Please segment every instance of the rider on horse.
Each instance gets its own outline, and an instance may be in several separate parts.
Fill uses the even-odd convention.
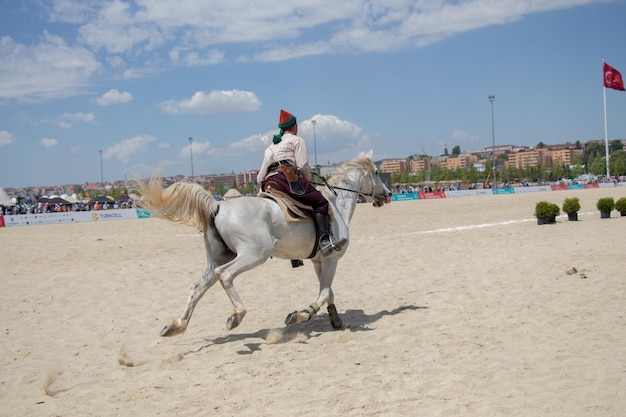
[[[347,240],[334,241],[330,230],[329,219],[329,204],[325,197],[311,184],[312,174],[309,166],[306,145],[304,139],[298,136],[298,126],[295,116],[281,109],[278,126],[280,130],[264,153],[264,158],[256,180],[260,190],[264,191],[268,182],[273,182],[279,186],[295,200],[312,207],[314,212],[316,229],[319,237],[319,248],[324,256],[329,255],[333,250],[340,250]]]

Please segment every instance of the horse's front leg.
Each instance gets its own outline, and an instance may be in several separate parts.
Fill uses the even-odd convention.
[[[334,329],[343,329],[344,326],[337,312],[334,302],[334,294],[331,288],[337,266],[337,260],[333,259],[325,259],[322,261],[313,261],[315,269],[320,285],[320,291],[317,300],[309,306],[303,310],[290,313],[285,320],[285,325],[293,325],[310,320],[320,309],[324,304],[328,304],[328,311],[331,324]]]
[[[206,291],[214,285],[217,279],[213,271],[213,266],[209,266],[199,280],[192,285],[190,294],[185,308],[183,312],[177,320],[174,320],[163,328],[160,333],[160,336],[165,337],[171,337],[183,333],[186,329],[188,325],[195,307]]]
[[[285,322],[286,325],[293,325],[301,323],[309,320],[321,309],[317,303],[313,303],[303,310],[299,311],[294,311],[289,314],[286,319]]]

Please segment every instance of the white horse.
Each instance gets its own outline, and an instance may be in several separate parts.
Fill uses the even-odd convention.
[[[211,193],[194,183],[176,183],[163,190],[161,177],[154,176],[148,184],[139,184],[142,195],[141,205],[149,210],[157,217],[196,226],[204,238],[207,260],[207,267],[201,278],[193,284],[185,309],[179,318],[163,328],[160,336],[174,336],[186,330],[196,305],[206,291],[219,281],[229,297],[234,309],[226,324],[227,329],[231,330],[240,324],[246,313],[246,309],[233,284],[233,280],[241,273],[262,264],[271,256],[286,259],[297,259],[308,258],[315,247],[316,231],[312,221],[288,222],[278,204],[269,198],[245,197],[216,202]],[[331,190],[321,189],[330,203],[334,219],[331,225],[333,237],[349,239],[349,224],[356,207],[358,195],[362,195],[378,208],[391,201],[391,193],[380,178],[373,162],[371,151],[345,164],[340,171],[327,182]],[[317,300],[304,310],[291,312],[286,319],[287,326],[307,321],[326,303],[331,324],[336,330],[344,327],[334,305],[334,295],[331,287],[339,259],[346,253],[349,242],[340,250],[323,257],[319,251],[311,258],[319,281],[320,291]]]

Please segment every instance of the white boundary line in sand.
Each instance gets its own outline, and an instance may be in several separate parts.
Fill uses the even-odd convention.
[[[536,218],[526,218],[528,219],[510,220],[501,222],[459,226],[427,230],[422,230],[402,233],[392,236],[379,236],[375,237],[371,236],[362,240],[385,239],[393,239],[406,236],[429,234],[444,233],[462,231],[498,226],[502,226],[527,222],[536,221]],[[598,214],[595,212],[589,212],[585,213],[579,213],[579,215],[583,215]],[[567,218],[567,215],[561,215],[556,218]],[[351,238],[352,241],[357,241],[362,239],[356,238],[357,239]]]

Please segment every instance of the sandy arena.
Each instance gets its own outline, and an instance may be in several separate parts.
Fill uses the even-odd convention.
[[[614,211],[611,219],[602,219],[594,204],[600,196],[626,197],[626,187],[615,188],[397,202],[376,210],[369,204],[359,204],[352,222],[350,246],[338,269],[333,288],[339,313],[351,329],[334,332],[323,307],[319,315],[306,324],[285,329],[283,322],[289,312],[306,307],[317,298],[318,286],[311,263],[293,270],[287,260],[272,259],[234,281],[249,311],[242,324],[229,333],[224,326],[232,307],[220,285],[214,286],[199,303],[186,334],[172,338],[158,337],[161,328],[182,312],[190,286],[205,269],[203,241],[193,228],[156,219],[0,228],[0,296],[2,331],[0,378],[0,416],[379,416],[598,416],[615,417],[626,411],[626,281],[624,247],[626,219]],[[538,226],[532,212],[539,199],[561,204],[566,196],[579,196],[582,207],[578,222],[569,222],[563,214],[555,225]]]

